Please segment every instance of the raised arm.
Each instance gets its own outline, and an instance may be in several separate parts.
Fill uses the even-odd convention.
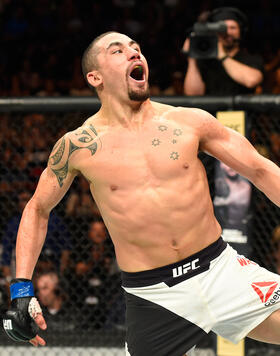
[[[222,62],[224,68],[227,73],[233,80],[242,85],[248,88],[254,88],[261,83],[263,79],[263,75],[261,70],[255,68],[249,65],[243,63],[227,55],[223,48],[221,41],[219,39],[218,44],[218,60],[225,58]]]
[[[33,196],[27,204],[23,212],[17,236],[16,253],[16,278],[22,278],[31,279],[35,265],[40,254],[46,236],[49,216],[50,211],[56,206],[63,197],[69,188],[76,174],[71,168],[68,157],[65,153],[65,146],[67,146],[67,137],[64,136],[55,146],[50,156],[47,168],[43,172],[41,176],[36,190]]]
[[[235,131],[225,127],[217,120],[213,116],[206,112],[201,110],[195,110],[195,119],[197,123],[196,129],[200,140],[200,149],[222,161],[240,174],[248,179],[272,201],[275,205],[280,206],[280,168],[271,161],[260,155],[250,143],[247,139]]]
[[[184,94],[187,95],[191,96],[198,95],[204,95],[205,93],[205,84],[200,73],[200,71],[197,64],[196,59],[189,57],[188,58],[188,65],[184,81]],[[189,50],[190,42],[190,38],[187,38],[184,43],[183,48],[183,50],[186,54]]]

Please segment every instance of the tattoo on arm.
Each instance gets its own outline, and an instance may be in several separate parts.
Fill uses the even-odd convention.
[[[99,140],[101,145],[101,141],[95,128],[90,124],[90,131],[86,129],[83,129],[75,133],[75,136],[77,136],[77,140],[76,144],[72,142],[69,137],[68,143],[69,145],[68,154],[65,153],[66,149],[66,143],[65,136],[57,142],[52,151],[52,153],[49,159],[50,168],[56,176],[58,181],[59,186],[62,187],[63,183],[67,176],[69,168],[69,159],[72,153],[78,150],[83,149],[88,149],[91,153],[92,156],[96,153],[98,146],[96,142],[94,141],[94,137],[91,132],[92,131]],[[63,162],[66,158],[66,163],[61,167],[57,167],[62,160],[64,157]]]
[[[68,171],[68,159],[66,163],[62,168],[58,169],[52,169],[52,170],[56,176],[60,187],[64,186],[63,185],[63,182],[67,175]]]
[[[68,159],[72,153],[77,150],[85,148],[90,150],[91,151],[91,155],[95,154],[95,153],[97,149],[97,143],[95,142],[92,144],[88,146],[84,147],[80,147],[76,145],[70,140],[69,141],[69,152]]]
[[[53,166],[54,165],[58,164],[61,160],[63,156],[65,149],[65,138],[63,137],[59,147],[55,154],[51,156],[50,155],[50,159]],[[52,153],[57,148],[59,141],[58,142],[54,147]]]

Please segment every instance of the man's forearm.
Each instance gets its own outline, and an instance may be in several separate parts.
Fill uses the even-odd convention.
[[[248,88],[253,88],[260,84],[263,78],[263,76],[260,70],[253,68],[242,63],[232,58],[228,57],[223,61],[223,65],[226,71],[231,78],[240,84]]]
[[[195,59],[189,57],[188,62],[188,67],[185,78],[184,83],[184,93],[187,95],[204,95],[205,93],[205,85],[203,81],[198,67]]]
[[[31,279],[36,264],[42,248],[46,236],[48,223],[48,214],[44,214],[40,211],[36,205],[31,202],[29,202],[24,210],[21,221],[18,233],[16,247],[16,278],[24,278]]]
[[[257,188],[263,192],[273,203],[280,207],[280,168],[275,164],[271,161],[265,158],[263,158],[266,162],[265,167],[257,169],[257,173],[256,178],[253,182]]]

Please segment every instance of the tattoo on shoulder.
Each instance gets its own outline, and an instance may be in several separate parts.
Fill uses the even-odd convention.
[[[63,185],[63,182],[67,176],[68,170],[68,159],[66,163],[62,168],[58,169],[52,169],[53,172],[56,176],[60,187],[64,186]]]
[[[62,139],[58,141],[54,147],[52,152],[54,152],[58,146],[59,145],[59,147],[57,151],[52,155],[50,156],[51,164],[54,165],[58,164],[61,160],[63,156],[65,149],[65,137],[62,138]],[[58,144],[60,143],[60,145]]]
[[[95,138],[98,138],[101,147],[102,144],[99,136],[95,128],[91,125],[87,128],[82,128],[76,131],[74,135],[71,136],[71,139],[64,136],[56,143],[51,153],[49,160],[49,165],[51,169],[56,176],[58,181],[59,186],[62,188],[64,181],[67,177],[69,169],[69,160],[72,153],[78,150],[82,149],[86,149],[90,151],[91,155],[95,154],[98,148],[97,142],[95,142]]]

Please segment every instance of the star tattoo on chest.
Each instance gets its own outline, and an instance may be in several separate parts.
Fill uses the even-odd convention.
[[[169,128],[165,125],[161,125],[157,128],[161,131],[165,131]]]
[[[158,139],[153,139],[152,141],[152,145],[155,146],[156,146],[160,145],[161,141]]]
[[[178,152],[172,152],[170,156],[171,159],[174,160],[178,160],[179,156]]]
[[[183,134],[181,133],[183,133],[181,129],[174,129],[173,133],[175,136],[179,136]]]

